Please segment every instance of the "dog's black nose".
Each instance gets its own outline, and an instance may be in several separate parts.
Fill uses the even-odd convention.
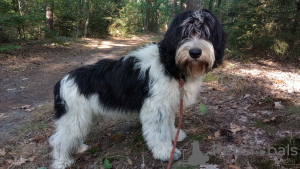
[[[189,50],[189,53],[191,57],[196,59],[200,57],[202,53],[202,50],[198,48],[193,48]]]

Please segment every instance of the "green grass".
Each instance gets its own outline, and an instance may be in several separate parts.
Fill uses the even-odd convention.
[[[195,166],[191,166],[183,162],[179,161],[176,161],[172,163],[172,167],[170,168],[174,167],[172,168],[181,169],[196,169],[196,167]]]
[[[213,74],[212,72],[208,72],[210,73],[207,73],[203,80],[205,82],[212,82],[220,80],[219,79],[219,75]]]
[[[274,136],[276,133],[278,129],[276,126],[276,124],[273,125],[273,123],[269,123],[261,121],[256,121],[254,124],[254,125],[256,128],[260,128],[264,130],[269,134]]]
[[[203,135],[190,135],[192,136],[188,136],[186,140],[191,140],[204,141],[202,140],[206,137]]]
[[[22,46],[18,45],[7,44],[5,45],[0,46],[0,52],[3,51],[9,51],[18,49],[22,49]]]

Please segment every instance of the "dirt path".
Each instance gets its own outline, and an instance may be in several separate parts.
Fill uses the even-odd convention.
[[[173,168],[200,168],[187,165],[187,160],[192,151],[191,143],[197,140],[202,152],[209,157],[208,165],[213,168],[244,168],[273,169],[281,167],[290,168],[297,168],[300,161],[300,156],[282,156],[266,154],[269,147],[283,147],[287,145],[297,147],[300,155],[300,70],[296,67],[262,59],[257,59],[249,63],[242,63],[231,61],[226,62],[223,66],[211,72],[205,77],[202,90],[200,94],[199,102],[185,111],[182,125],[189,137],[177,145],[184,154],[181,160],[173,164]],[[48,167],[52,161],[49,155],[51,151],[48,145],[47,139],[54,131],[52,101],[52,87],[63,75],[77,67],[92,63],[103,58],[116,58],[125,54],[133,48],[149,41],[149,38],[137,39],[110,39],[106,40],[92,39],[83,39],[72,43],[68,46],[46,45],[27,44],[22,50],[12,52],[8,54],[0,54],[1,65],[0,88],[0,168],[29,168]],[[76,163],[70,168],[104,168],[104,159],[108,159],[112,164],[114,168],[152,168],[166,168],[167,164],[154,160],[141,135],[141,126],[136,122],[120,122],[103,121],[95,125],[86,142],[91,147],[86,153],[75,156]],[[204,114],[200,112],[198,107],[200,103],[207,106],[208,112]],[[222,151],[216,153],[213,149],[214,145],[219,145]],[[259,153],[251,153],[245,156],[245,152],[252,152],[254,146]]]

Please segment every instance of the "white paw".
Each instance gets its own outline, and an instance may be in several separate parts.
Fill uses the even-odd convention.
[[[85,152],[87,149],[88,151],[89,146],[85,144],[82,143],[77,150],[76,154],[77,152],[77,154]]]
[[[179,142],[184,140],[186,137],[186,133],[182,130],[180,129],[178,138],[177,142],[178,140]],[[172,141],[174,141],[177,133],[177,129],[175,130],[171,133],[172,137]]]
[[[75,162],[71,159],[67,159],[69,160],[54,160],[51,167],[53,168],[51,169],[64,169],[69,166],[70,166]]]
[[[152,149],[153,156],[154,158],[162,161],[165,162],[169,161],[170,159],[173,146],[157,146]],[[179,150],[176,148],[174,153],[173,160],[178,160],[180,158],[181,154],[180,150]]]

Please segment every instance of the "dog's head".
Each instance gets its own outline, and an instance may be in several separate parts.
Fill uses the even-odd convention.
[[[189,11],[179,14],[175,17],[166,33],[165,32],[164,38],[159,44],[160,51],[161,55],[161,60],[166,67],[166,72],[176,78],[178,78],[180,73],[185,77],[187,76],[196,77],[204,74],[204,73],[222,63],[225,47],[227,36],[222,27],[219,21],[211,11],[204,9],[200,11]]]

